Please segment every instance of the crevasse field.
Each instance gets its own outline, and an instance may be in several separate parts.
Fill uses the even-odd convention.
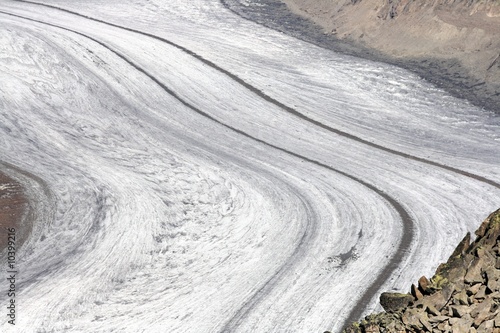
[[[16,327],[7,323],[7,281],[0,283],[1,332],[305,332],[340,331],[345,323],[377,309],[379,293],[388,290],[406,291],[422,275],[431,276],[437,265],[448,257],[467,231],[474,231],[489,213],[500,206],[500,117],[452,97],[406,71],[391,66],[333,53],[240,18],[216,0],[47,0],[36,3],[0,0],[0,160],[33,176],[19,175],[11,167],[2,169],[24,184],[35,215],[31,234],[18,253],[17,308]]]

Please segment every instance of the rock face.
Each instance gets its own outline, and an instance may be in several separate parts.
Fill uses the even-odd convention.
[[[425,277],[420,278],[417,286],[413,285],[409,294],[394,294],[384,293],[381,297],[381,302],[387,305],[383,307],[387,312],[368,316],[359,323],[355,323],[345,329],[344,333],[361,333],[376,332],[380,333],[425,332],[482,333],[500,333],[500,209],[488,216],[476,232],[477,238],[470,246],[470,234],[466,235],[447,262],[439,266],[435,274],[430,280]],[[391,300],[408,300],[407,307]]]
[[[340,39],[345,40],[380,51],[400,65],[423,73],[416,67],[423,66],[431,73],[426,78],[433,81],[433,77],[440,76],[445,81],[449,81],[450,85],[444,87],[456,95],[465,97],[496,111],[500,112],[500,0],[425,0],[419,1],[405,0],[282,0],[294,12],[309,19],[323,28],[326,34],[332,34]],[[435,79],[437,84],[441,80]]]

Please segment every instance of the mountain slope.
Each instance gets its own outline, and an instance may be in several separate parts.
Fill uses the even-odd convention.
[[[500,111],[500,2],[495,0],[475,1],[457,1],[435,0],[431,1],[389,0],[366,1],[358,0],[338,0],[334,1],[320,0],[283,0],[292,11],[308,18],[323,27],[326,33],[378,50],[398,61],[418,62],[420,66],[439,67],[438,75],[451,82],[447,90],[496,111]]]

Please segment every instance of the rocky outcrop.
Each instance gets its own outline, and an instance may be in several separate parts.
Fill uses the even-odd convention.
[[[322,27],[325,33],[361,46],[376,50],[388,57],[388,61],[410,69],[441,86],[457,96],[467,98],[478,104],[500,112],[500,0],[425,0],[419,1],[405,0],[282,0],[294,12],[309,19]]]
[[[375,333],[432,332],[473,333],[500,333],[500,209],[488,216],[476,232],[477,239],[470,245],[470,233],[464,238],[446,263],[440,265],[431,279],[424,277],[419,279],[418,286],[412,285],[409,294],[396,294],[384,293],[381,297],[381,302],[386,312],[368,316],[359,323],[355,323],[345,329],[344,333]]]

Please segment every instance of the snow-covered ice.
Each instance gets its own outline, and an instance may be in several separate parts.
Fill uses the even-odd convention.
[[[217,0],[109,0],[45,0],[44,6],[26,2],[0,0],[0,160],[40,178],[16,177],[27,186],[29,198],[38,198],[33,232],[19,253],[17,326],[0,321],[2,332],[292,332],[339,331],[349,315],[375,310],[379,292],[387,290],[405,290],[423,274],[430,275],[468,231],[474,231],[485,216],[500,205],[500,117],[453,97],[399,68],[333,53],[244,20],[224,8]],[[0,292],[1,316],[8,298]]]

